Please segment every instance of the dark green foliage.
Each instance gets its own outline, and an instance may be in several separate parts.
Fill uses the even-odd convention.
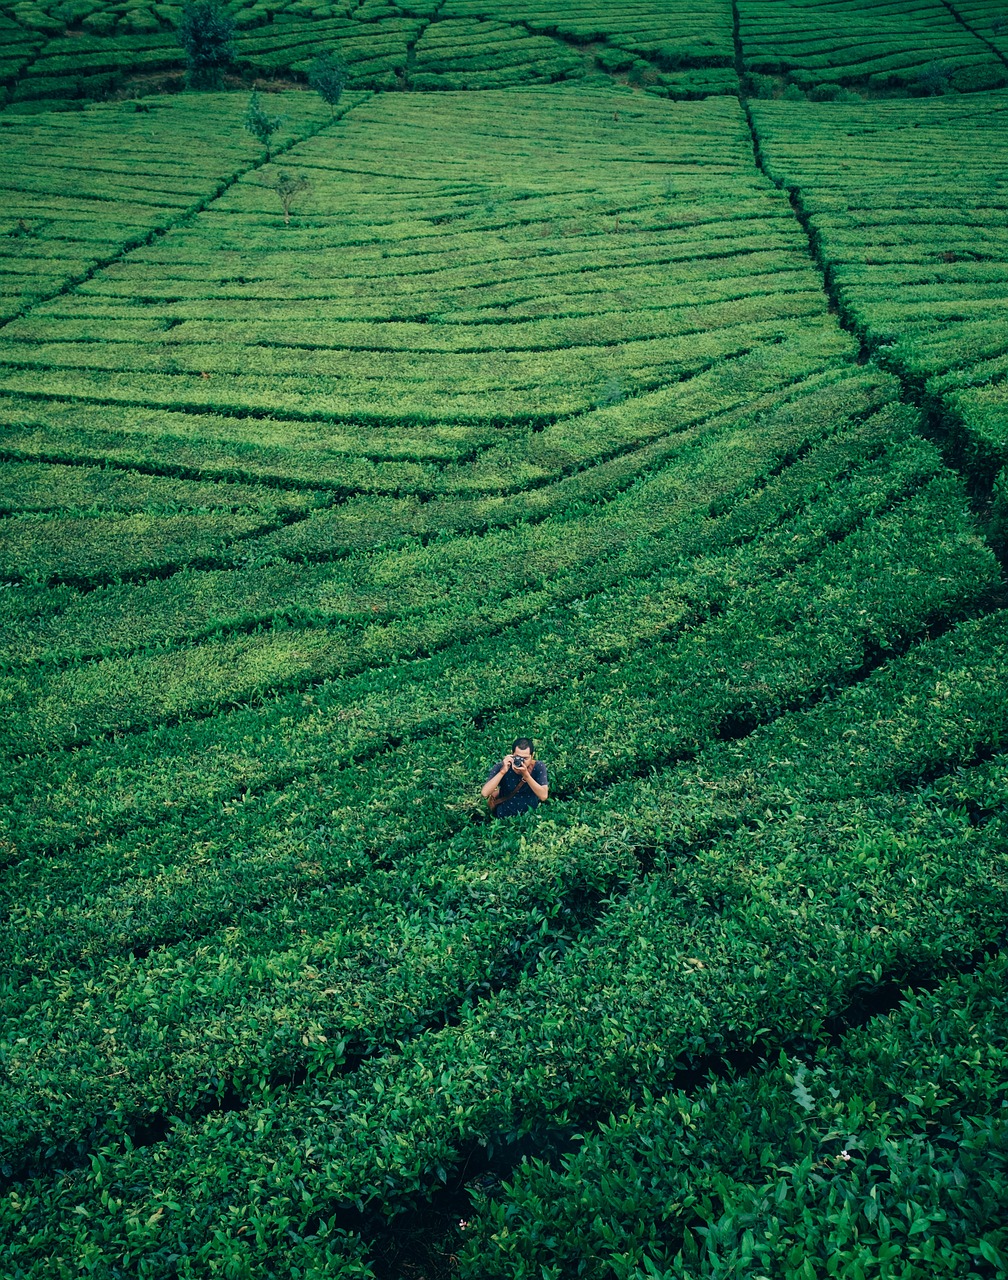
[[[953,69],[950,64],[940,61],[936,61],[922,69],[913,83],[912,87],[914,91],[925,96],[939,96],[950,92]]]
[[[317,57],[311,65],[308,74],[308,85],[329,105],[333,115],[347,81],[348,73],[346,66],[337,56],[329,52],[325,52]]]
[[[663,102],[608,81],[514,90],[593,56],[517,22],[439,17],[404,59],[421,23],[370,0],[332,18],[242,13],[257,60],[352,48],[353,83],[417,70],[431,89],[506,82],[508,93],[342,95],[338,130],[314,93],[285,96],[287,169],[262,167],[276,129],[241,130],[246,95],[148,97],[31,123],[0,121],[16,165],[0,237],[14,280],[0,342],[0,955],[0,1252],[11,1275],[296,1276],[309,1280],[421,1274],[479,1280],[911,1276],[989,1280],[1003,1256],[1004,967],[970,985],[948,982],[1008,936],[1008,699],[1008,628],[999,566],[969,501],[997,524],[1005,460],[1002,215],[996,184],[1003,102],[829,102]],[[636,57],[684,61],[648,88],[683,95],[717,83],[685,59],[727,47],[664,8],[642,32],[615,2],[587,21],[547,17],[572,37],[623,33]],[[551,774],[549,803],[514,824],[490,824],[477,792],[486,768],[530,723]],[[402,1222],[441,1220],[457,1208],[436,1266],[393,1265],[389,1241]],[[51,48],[47,79],[120,73],[110,52]],[[910,981],[942,988],[862,1039],[848,1033]],[[935,146],[955,151],[937,215]],[[308,176],[312,218],[290,216]],[[767,75],[773,97],[804,84]],[[829,66],[806,87],[847,81]]]
[[[187,0],[179,21],[177,37],[186,54],[187,64],[187,84],[193,89],[218,89],[222,87],[224,73],[234,60],[236,54],[234,21],[229,12],[218,0]]]
[[[1002,559],[1008,558],[1008,467],[1004,467],[998,475],[993,488],[989,521],[989,535],[992,543]]]
[[[842,91],[842,87],[838,84],[829,82],[820,83],[810,90],[808,96],[813,101],[824,102],[836,100]]]
[[[603,48],[595,54],[595,61],[602,69],[614,73],[624,72],[630,69],[636,60],[636,55],[617,48]]]
[[[906,998],[892,1014],[813,1052],[774,1055],[746,1077],[644,1100],[621,1118],[602,1122],[575,1154],[553,1169],[538,1159],[522,1162],[512,1180],[469,1226],[459,1267],[465,1277],[549,1274],[575,1274],[598,1280],[629,1256],[647,1261],[645,1274],[708,1276],[770,1274],[783,1257],[796,1259],[790,1276],[829,1274],[837,1258],[845,1258],[848,1275],[869,1274],[883,1255],[905,1275],[921,1272],[964,1280],[1003,1274],[1008,1264],[1008,1230],[1004,1229],[1008,1159],[1002,1091],[1008,1063],[1008,961],[987,959],[976,974]]]
[[[777,82],[773,76],[756,72],[752,72],[746,78],[746,82],[750,95],[758,98],[769,99],[774,97],[777,86]]]

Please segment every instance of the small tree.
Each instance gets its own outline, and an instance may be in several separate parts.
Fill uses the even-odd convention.
[[[332,54],[327,52],[319,55],[313,62],[309,70],[308,79],[309,86],[330,106],[332,117],[346,83],[347,77],[347,70],[344,64]]]
[[[186,82],[190,88],[205,89],[221,89],[223,82],[223,73],[235,58],[234,22],[227,10],[216,0],[187,0],[182,12],[177,31],[178,42],[185,50],[187,62]]]
[[[289,226],[292,206],[297,196],[310,190],[310,184],[304,173],[296,175],[281,171],[269,188],[275,191],[279,199],[283,211],[285,226]]]
[[[245,127],[260,143],[265,148],[267,161],[270,159],[272,136],[281,125],[282,119],[278,116],[270,116],[263,108],[258,98],[257,92],[253,90],[251,95],[245,120]]]

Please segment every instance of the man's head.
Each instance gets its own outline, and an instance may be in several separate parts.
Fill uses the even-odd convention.
[[[532,740],[527,737],[521,737],[514,741],[512,749],[512,754],[515,758],[514,762],[516,766],[520,767],[524,760],[533,757],[534,753]]]

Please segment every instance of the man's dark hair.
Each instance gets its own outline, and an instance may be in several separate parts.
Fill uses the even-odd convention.
[[[533,744],[531,739],[527,737],[523,737],[515,740],[512,747],[512,753],[520,748],[524,751],[533,752]]]

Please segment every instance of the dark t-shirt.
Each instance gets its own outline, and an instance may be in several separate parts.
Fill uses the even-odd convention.
[[[523,779],[515,770],[509,769],[500,783],[499,796],[503,797],[494,809],[494,817],[514,816],[535,808],[540,803],[539,798],[527,783],[517,790]],[[532,778],[541,785],[547,785],[547,768],[541,760],[536,760],[531,770]],[[488,781],[498,773],[504,761],[500,760],[489,768],[487,775]]]

